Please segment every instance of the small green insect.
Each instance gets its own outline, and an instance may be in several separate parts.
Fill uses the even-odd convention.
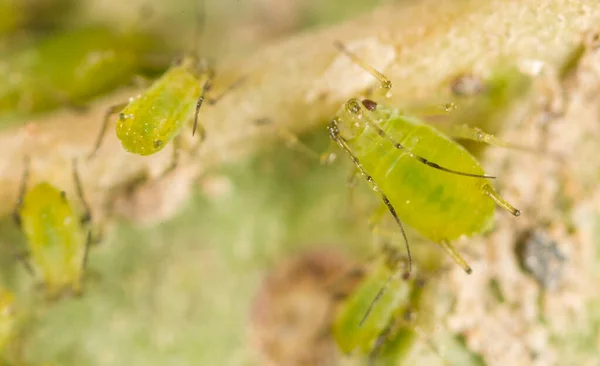
[[[16,320],[13,308],[14,304],[14,294],[6,290],[0,288],[0,355],[4,355],[4,350],[9,343],[12,338],[15,331]],[[0,356],[0,360],[2,359]]]
[[[345,301],[339,310],[334,321],[332,332],[335,340],[342,351],[347,354],[354,352],[367,356],[372,364],[378,361],[388,360],[390,364],[396,364],[408,354],[418,334],[416,330],[417,325],[410,316],[419,310],[423,289],[423,281],[415,276],[408,276],[408,258],[399,254],[396,250],[388,247],[386,253],[359,285]],[[405,273],[405,279],[396,279],[397,273]],[[378,306],[373,308],[373,297],[378,298]],[[385,287],[390,291],[382,291]]]
[[[11,52],[3,60],[0,69],[0,76],[4,82],[0,85],[0,116],[6,118],[22,117],[32,113],[42,112],[64,105],[78,107],[82,107],[92,98],[126,83],[131,82],[136,74],[149,75],[165,68],[149,59],[151,53],[159,47],[160,41],[157,37],[137,32],[119,32],[106,28],[97,26],[63,31],[46,37],[27,47]]]
[[[496,203],[517,217],[521,213],[498,195],[489,179],[496,178],[485,174],[478,161],[467,150],[444,134],[414,117],[403,114],[400,110],[384,106],[368,99],[361,100],[354,98],[346,102],[328,126],[329,136],[350,158],[358,170],[380,196],[402,231],[409,259],[409,269],[412,262],[407,238],[400,219],[429,239],[437,243],[468,273],[472,272],[471,268],[449,242],[463,236],[469,236],[487,231],[491,228]],[[391,83],[385,76],[365,63],[340,43],[336,43],[337,48],[351,58],[353,62],[376,77],[384,89],[391,89]],[[491,136],[478,129],[469,129],[462,137],[485,141]]]
[[[84,197],[82,186],[78,174],[76,162],[73,163],[73,177],[78,196],[82,203],[84,210],[82,216],[76,213],[71,202],[67,198],[65,192],[58,189],[46,182],[40,182],[27,191],[27,182],[29,174],[29,164],[27,160],[20,191],[20,194],[13,214],[16,222],[21,228],[26,237],[28,249],[25,265],[32,274],[40,279],[44,284],[48,298],[53,299],[68,291],[78,295],[82,293],[82,280],[87,260],[88,250],[93,241],[89,226],[91,219],[89,207]]]
[[[178,158],[178,148],[180,140],[180,131],[185,123],[193,119],[192,136],[198,130],[202,141],[205,137],[204,127],[198,123],[198,114],[205,99],[208,104],[215,104],[230,90],[234,88],[241,80],[234,82],[221,94],[211,99],[205,97],[211,88],[215,74],[214,70],[206,60],[199,59],[198,52],[194,51],[177,62],[140,95],[130,98],[129,102],[117,104],[109,108],[106,114],[93,151],[89,158],[94,156],[101,146],[112,114],[118,113],[116,133],[124,149],[128,152],[144,156],[154,154],[162,150],[169,142],[174,141],[172,170],[177,164]]]

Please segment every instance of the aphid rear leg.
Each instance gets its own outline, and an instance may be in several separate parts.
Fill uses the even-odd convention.
[[[467,274],[471,274],[472,273],[472,269],[471,268],[466,261],[458,252],[450,242],[446,240],[443,240],[438,243],[444,250],[448,255],[450,255],[453,260],[464,269]]]
[[[178,135],[174,138],[173,143],[172,158],[169,167],[161,174],[161,178],[165,177],[166,176],[174,170],[176,169],[179,164],[180,153],[181,139],[181,135]]]
[[[22,207],[23,203],[24,196],[26,191],[27,183],[29,177],[30,165],[30,161],[29,157],[24,157],[24,167],[20,185],[18,198],[12,212],[13,219],[17,225],[17,226],[21,227],[21,222],[20,211]]]
[[[100,148],[106,133],[106,132],[111,115],[112,115],[120,111],[128,105],[128,102],[116,104],[110,107],[106,110],[105,115],[101,129],[96,141],[94,149],[87,157],[88,160],[94,157]]]
[[[484,194],[490,197],[496,204],[510,213],[515,216],[520,216],[521,213],[520,210],[514,207],[500,196],[489,184],[485,184],[482,189]]]
[[[86,199],[85,198],[81,182],[78,171],[77,164],[77,160],[73,158],[73,178],[77,193],[78,196],[81,201],[84,208],[84,212],[80,219],[82,224],[88,224],[91,220],[91,211]]]

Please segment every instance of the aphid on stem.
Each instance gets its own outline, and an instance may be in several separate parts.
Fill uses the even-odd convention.
[[[476,158],[460,145],[444,134],[414,117],[406,115],[397,109],[385,106],[369,99],[361,100],[352,97],[329,123],[328,128],[330,137],[348,156],[361,174],[378,194],[400,228],[405,242],[408,260],[408,272],[411,273],[412,261],[409,245],[402,221],[439,245],[470,275],[472,269],[450,242],[464,236],[471,236],[491,229],[496,204],[517,217],[521,213],[501,197],[493,188],[490,181],[494,176],[486,175]],[[382,89],[390,91],[392,82],[378,71],[367,65],[338,41],[335,46],[356,64],[374,76],[379,82]],[[486,142],[486,132],[463,126],[469,133],[463,132],[460,137]]]
[[[188,120],[193,120],[192,136],[198,131],[202,141],[205,137],[205,130],[198,120],[198,114],[203,103],[215,104],[232,89],[236,87],[243,79],[239,79],[214,98],[208,98],[207,94],[211,89],[215,75],[215,71],[208,61],[201,59],[198,55],[197,46],[204,22],[203,15],[197,10],[198,25],[196,34],[197,38],[193,51],[179,60],[146,90],[138,96],[132,98],[127,102],[116,104],[107,110],[104,120],[93,151],[89,157],[93,157],[100,148],[109,124],[110,118],[113,114],[118,113],[116,134],[125,150],[138,155],[151,155],[160,151],[170,142],[174,142],[172,163],[168,171],[176,167],[179,156],[178,151],[180,143],[180,130]]]
[[[41,182],[27,190],[27,183],[29,175],[29,159],[26,160],[19,196],[13,215],[17,224],[22,230],[27,240],[27,253],[23,257],[24,263],[29,272],[42,281],[45,287],[48,298],[53,299],[68,291],[78,295],[82,293],[82,281],[86,265],[89,248],[96,241],[89,227],[91,219],[90,209],[85,199],[75,160],[73,162],[73,178],[77,194],[84,208],[83,214],[78,215],[73,208],[72,203],[68,200],[65,192],[58,189],[46,182]]]

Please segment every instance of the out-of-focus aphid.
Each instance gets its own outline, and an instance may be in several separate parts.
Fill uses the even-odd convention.
[[[24,174],[20,193],[14,213],[14,217],[25,235],[27,240],[27,258],[24,259],[27,267],[44,285],[48,298],[54,299],[66,292],[71,292],[78,295],[82,293],[82,281],[86,264],[88,251],[92,241],[92,233],[88,227],[91,220],[90,210],[84,196],[75,161],[73,167],[73,177],[78,195],[84,207],[84,214],[78,215],[65,193],[46,182],[41,182],[27,190],[27,181],[29,173],[29,164],[27,163]]]
[[[133,32],[125,33],[102,27],[90,27],[64,31],[51,35],[27,47],[12,52],[0,62],[0,76],[4,81],[0,86],[0,116],[9,117],[16,117],[52,109],[61,106],[82,107],[93,97],[130,82],[136,74],[150,73],[161,67],[152,57],[152,52],[159,47],[159,39],[146,34]]]

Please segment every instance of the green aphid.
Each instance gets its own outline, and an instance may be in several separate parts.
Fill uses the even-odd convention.
[[[174,141],[172,166],[166,171],[172,170],[177,164],[180,132],[185,123],[193,120],[192,136],[199,129],[200,140],[204,140],[205,134],[203,126],[198,123],[198,113],[205,99],[208,104],[214,104],[239,83],[241,79],[232,84],[221,94],[214,98],[207,98],[206,94],[211,88],[215,74],[214,70],[206,60],[200,58],[195,50],[179,60],[151,85],[147,90],[125,102],[110,107],[107,112],[93,151],[89,157],[94,156],[101,146],[112,114],[118,113],[116,133],[124,149],[131,153],[144,156],[155,154],[160,151],[172,141]],[[204,20],[199,19],[199,24]]]
[[[72,11],[77,3],[77,0],[0,0],[0,38],[7,36],[13,36],[15,33],[36,31],[41,32],[63,25],[70,15],[72,17]]]
[[[2,359],[1,357],[4,353],[5,348],[10,342],[15,332],[16,320],[13,307],[14,307],[14,295],[10,292],[6,290],[0,288],[0,360]]]
[[[136,74],[143,74],[161,67],[150,59],[152,51],[158,46],[158,40],[139,33],[124,33],[101,27],[92,27],[65,31],[58,34],[51,35],[28,47],[9,54],[0,64],[0,77],[4,81],[0,86],[0,116],[20,116],[52,109],[61,106],[72,106],[79,107],[85,105],[91,98],[130,82]]]
[[[408,270],[408,260],[406,256],[394,259],[387,258],[376,265],[373,270],[358,286],[337,312],[332,331],[335,341],[344,353],[367,356],[374,363],[387,361],[391,364],[396,364],[408,354],[417,336],[412,316],[419,308],[422,291],[421,281],[414,278],[395,279],[395,273]],[[375,297],[378,301],[378,307],[373,307]]]
[[[401,229],[405,240],[410,264],[410,252],[407,239],[400,219],[429,239],[437,243],[468,273],[472,272],[471,268],[450,243],[462,236],[471,236],[489,230],[493,224],[495,205],[499,205],[518,217],[521,212],[501,198],[492,186],[490,179],[495,177],[486,175],[476,158],[456,142],[431,126],[414,117],[403,114],[400,110],[382,105],[368,99],[360,100],[353,98],[348,101],[329,124],[328,130],[331,137],[351,159],[357,168],[380,196]],[[383,75],[366,64],[338,42],[337,47],[357,64],[377,77],[385,89],[391,89],[391,82]],[[461,137],[485,142],[491,136],[478,129],[473,129],[463,125]]]
[[[73,177],[78,195],[84,207],[84,214],[78,214],[64,192],[45,182],[38,183],[30,189],[26,188],[28,176],[28,164],[25,170],[20,193],[14,213],[15,220],[22,230],[27,240],[27,256],[24,260],[28,270],[43,283],[48,299],[54,299],[67,292],[78,295],[82,293],[82,280],[87,259],[87,254],[92,241],[92,235],[89,226],[91,219],[90,211],[87,203],[84,198],[80,180],[74,163]]]

